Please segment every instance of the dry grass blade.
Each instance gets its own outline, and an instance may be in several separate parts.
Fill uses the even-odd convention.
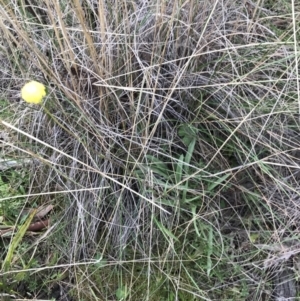
[[[51,209],[51,224],[42,237],[31,244],[21,243],[22,275],[34,272],[43,284],[43,294],[36,286],[30,291],[41,298],[53,296],[54,292],[46,293],[47,283],[58,283],[67,299],[86,300],[109,299],[148,300],[269,300],[279,298],[275,273],[296,266],[298,254],[285,251],[276,257],[270,255],[277,245],[286,245],[294,251],[298,239],[300,190],[299,183],[299,55],[298,4],[295,0],[261,1],[208,0],[198,1],[95,0],[73,1],[36,0],[12,1],[0,0],[0,57],[3,67],[0,73],[0,86],[3,96],[14,108],[13,118],[3,118],[0,110],[1,127],[8,138],[1,141],[0,153],[13,162],[24,162],[30,158],[33,162],[20,169],[28,172],[25,188],[14,178],[11,168],[3,170],[6,190],[0,194],[0,205],[14,218],[14,204],[22,197],[24,208],[44,208],[39,216],[48,222],[47,215]],[[42,107],[27,106],[18,102],[20,88],[31,78],[47,84],[48,93]],[[10,196],[7,192],[8,185],[14,182],[15,190],[23,192]],[[63,282],[59,276],[64,268],[68,269],[68,279]],[[11,266],[5,276],[18,274]],[[21,279],[28,287],[28,279]],[[223,271],[230,271],[230,277]]]

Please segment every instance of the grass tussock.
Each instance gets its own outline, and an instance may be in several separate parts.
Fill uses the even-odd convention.
[[[6,138],[2,140],[1,153],[6,157],[31,160],[26,178],[18,185],[26,188],[17,202],[12,201],[19,210],[52,204],[54,208],[50,215],[51,225],[38,236],[24,237],[14,248],[15,257],[10,257],[9,270],[2,268],[3,281],[0,286],[6,293],[52,298],[59,289],[61,300],[273,300],[288,266],[290,283],[296,291],[297,272],[291,259],[297,252],[299,205],[299,133],[299,83],[298,50],[299,36],[297,7],[287,1],[280,7],[271,1],[247,3],[243,1],[101,1],[10,1],[0,0],[0,23],[1,97],[12,104],[1,110],[2,129]],[[48,93],[43,106],[31,106],[19,101],[19,92],[24,83],[33,79],[47,84]],[[8,189],[3,189],[1,215],[10,206]],[[16,241],[2,236],[3,258],[7,254],[8,245]],[[22,222],[21,215],[15,214],[15,226]]]

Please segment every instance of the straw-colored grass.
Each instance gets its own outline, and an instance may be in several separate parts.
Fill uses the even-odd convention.
[[[0,59],[2,67],[0,72],[1,98],[11,103],[10,110],[0,111],[1,129],[6,135],[0,150],[4,157],[32,160],[32,164],[24,168],[28,173],[21,186],[27,188],[18,199],[19,210],[52,204],[54,208],[49,214],[50,226],[37,235],[2,237],[3,256],[6,260],[1,272],[0,288],[6,293],[23,297],[66,300],[270,300],[276,296],[283,271],[290,277],[291,297],[296,294],[299,212],[299,146],[298,139],[300,100],[298,56],[300,7],[295,1],[235,1],[231,0],[153,1],[92,1],[36,1],[32,0],[12,1],[0,0]],[[20,89],[28,81],[34,79],[47,85],[48,94],[42,106],[32,106],[20,101]],[[3,189],[1,214],[11,206],[16,198]],[[15,220],[10,222],[24,230],[27,221],[16,209]],[[13,250],[14,256],[10,253],[8,263],[7,250]]]

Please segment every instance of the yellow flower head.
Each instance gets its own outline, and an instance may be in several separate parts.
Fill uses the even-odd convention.
[[[36,104],[40,104],[42,101],[43,97],[47,96],[46,95],[46,89],[44,85],[43,84],[36,81],[31,81],[26,84],[25,84],[21,90],[21,96],[26,102]]]

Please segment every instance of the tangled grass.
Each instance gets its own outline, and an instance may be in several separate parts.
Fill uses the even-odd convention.
[[[262,7],[260,2],[226,0],[222,1],[93,1],[0,1],[1,50],[0,57],[3,66],[0,72],[2,97],[14,104],[15,113],[0,127],[6,132],[1,151],[7,157],[32,158],[24,208],[53,203],[55,210],[51,215],[52,225],[36,239],[26,238],[20,246],[9,271],[1,271],[6,280],[1,285],[8,292],[21,292],[20,283],[25,284],[27,295],[53,298],[53,289],[60,285],[60,300],[271,300],[278,292],[279,273],[293,269],[292,256],[297,263],[298,218],[299,214],[298,154],[299,104],[298,30],[299,15],[293,3],[283,2],[278,12],[278,2],[266,1]],[[19,103],[19,92],[24,83],[34,78],[48,86],[48,95],[43,106],[37,107]],[[295,288],[297,272],[295,263],[292,278]]]

